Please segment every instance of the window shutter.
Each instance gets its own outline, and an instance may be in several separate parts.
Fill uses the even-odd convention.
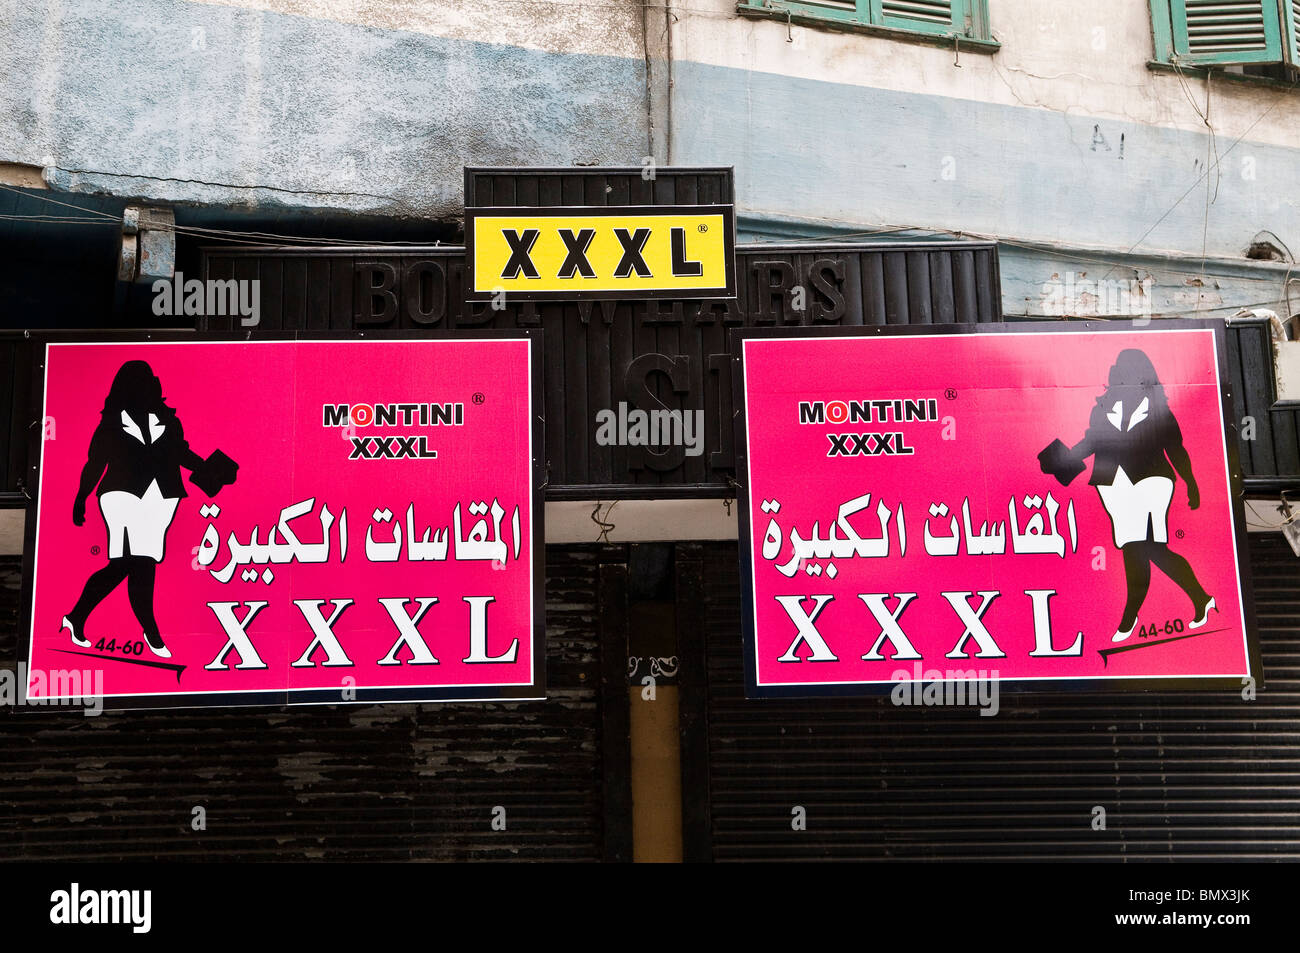
[[[1170,0],[1174,51],[1181,60],[1197,64],[1240,64],[1278,62],[1282,60],[1279,0]],[[1280,0],[1284,4],[1294,5],[1295,0]]]
[[[1283,41],[1284,57],[1293,70],[1300,70],[1300,0],[1282,0]]]
[[[801,20],[828,20],[913,33],[921,33],[943,38],[967,38],[986,49],[996,49],[998,45],[993,39],[989,20],[987,0],[738,0],[738,10],[743,14],[751,11],[768,10],[779,16],[792,14]]]
[[[886,26],[941,35],[969,35],[966,14],[966,0],[880,0],[881,22]]]

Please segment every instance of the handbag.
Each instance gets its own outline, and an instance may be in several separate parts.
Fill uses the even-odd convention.
[[[1066,486],[1087,467],[1081,458],[1073,455],[1069,448],[1059,438],[1054,440],[1037,455],[1042,472],[1054,476],[1062,486]]]
[[[214,497],[221,488],[235,482],[238,464],[218,448],[198,467],[191,471],[190,482],[199,487],[209,497]]]

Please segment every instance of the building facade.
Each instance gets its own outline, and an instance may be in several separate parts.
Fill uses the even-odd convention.
[[[352,217],[382,232],[455,239],[464,166],[734,164],[742,239],[960,235],[996,238],[1003,244],[1004,308],[1009,317],[1107,311],[1130,288],[1149,312],[1230,314],[1243,306],[1286,310],[1282,287],[1297,237],[1294,74],[1295,12],[1274,0],[1235,3],[1226,19],[1185,0],[1114,0],[1071,11],[1018,0],[890,2],[634,4],[495,3],[490,5],[179,1],[128,5],[11,3],[5,11],[2,154],[10,185],[29,183],[114,212],[127,200],[175,206],[180,224],[203,227],[276,222],[291,235],[326,217]]]
[[[1280,1],[1108,0],[1075,10],[1026,0],[694,0],[690,3],[374,3],[238,0],[60,4],[14,1],[0,9],[0,305],[10,405],[4,424],[5,661],[19,657],[23,508],[31,494],[31,331],[154,328],[421,332],[485,326],[541,328],[546,339],[548,415],[547,564],[548,702],[104,715],[4,710],[3,835],[11,856],[113,859],[161,857],[458,859],[1035,858],[1293,858],[1300,855],[1296,561],[1278,529],[1286,492],[1300,487],[1291,323],[1300,313],[1299,105],[1296,9]],[[1248,553],[1268,687],[1252,700],[1179,692],[1016,695],[990,720],[963,709],[899,709],[883,699],[754,702],[743,698],[726,326],[975,323],[1047,318],[1147,322],[1168,316],[1226,320],[1236,432],[1254,528]],[[463,221],[467,200],[498,205],[736,203],[739,300],[715,313],[696,303],[513,304],[501,312],[463,302]],[[597,413],[623,402],[705,412],[702,454],[661,457],[596,447]],[[187,277],[258,281],[258,315],[161,309],[154,283]]]

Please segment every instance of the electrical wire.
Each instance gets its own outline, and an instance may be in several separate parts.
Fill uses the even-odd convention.
[[[1248,519],[1246,521],[1248,528],[1263,530],[1277,530],[1289,525],[1292,520],[1287,520],[1277,524],[1254,522]]]
[[[1116,270],[1138,270],[1133,263],[1120,261],[1101,252],[1095,254],[1057,251],[1047,247],[990,234],[928,226],[883,225],[878,227],[829,236],[760,240],[752,244],[800,244],[869,237],[905,232],[986,240],[1051,256],[1059,259],[1109,266],[1099,281]],[[226,229],[192,225],[154,225],[154,229],[205,239],[265,247],[302,246],[389,247],[428,247],[428,241],[412,241],[315,237],[251,230]],[[97,224],[121,224],[120,216],[67,203],[36,193],[0,184],[0,190],[67,208],[97,218]],[[53,224],[89,224],[87,217],[0,215],[0,220],[38,222]],[[1208,169],[1123,255],[1130,255],[1141,243],[1199,184],[1210,173]],[[1213,166],[1216,170],[1226,155],[1277,105],[1277,101],[1257,117],[1240,137],[1220,155],[1215,148],[1216,160]],[[1165,274],[1181,277],[1203,277],[1205,259],[1202,255],[1202,272],[1170,270]],[[1284,283],[1283,293],[1277,300],[1266,304],[1279,304],[1288,299],[1289,289]],[[1268,281],[1272,278],[1245,276],[1245,280]],[[1232,306],[1222,306],[1203,310],[1224,310]]]
[[[1134,314],[1079,314],[1052,316],[1063,321],[1114,320],[1130,321],[1137,318],[1148,318],[1153,321],[1165,320],[1152,315]],[[1239,312],[1259,308],[1263,308],[1276,303],[1271,299],[1267,301],[1244,303],[1236,303],[1200,309],[1197,313],[1210,316],[1216,312],[1227,311],[1233,312],[1225,317],[1231,318]],[[1043,318],[1043,314],[1036,314],[1029,311],[1010,311],[1004,307],[1003,316]],[[1159,312],[1163,315],[1168,312]]]
[[[1124,256],[1130,255],[1181,203],[1194,190],[1199,186],[1202,178],[1206,178],[1211,170],[1207,168],[1187,190],[1139,237],[1137,241],[1124,252]],[[1240,144],[1251,131],[1283,101],[1283,97],[1278,96],[1246,129],[1223,153],[1216,158],[1215,169],[1221,164],[1223,158]],[[1105,278],[1110,273],[1109,271],[1101,277]]]
[[[156,224],[151,229],[209,240],[265,248],[302,247],[379,247],[399,249],[431,247],[429,241],[405,241],[304,236],[253,230],[224,229],[201,226]],[[1137,271],[1138,267],[1131,263],[1122,263],[1098,254],[1064,252],[995,235],[925,226],[883,226],[878,228],[834,235],[785,239],[761,239],[750,244],[818,244],[845,239],[864,238],[903,232],[981,239],[1027,250],[1054,258],[1085,263]],[[121,225],[121,220],[109,214],[68,204],[37,195],[32,197],[96,215],[101,218],[29,214],[0,214],[0,220],[59,225]],[[1281,297],[1244,304],[1232,304],[1196,309],[1211,312],[1283,305],[1285,310],[1289,296],[1288,282],[1300,282],[1300,277],[1292,278],[1288,268]],[[1199,277],[1198,272],[1160,269],[1165,274],[1172,277]],[[1273,281],[1272,277],[1245,275],[1242,281]],[[432,247],[439,247],[443,243],[434,240]]]
[[[223,229],[189,225],[163,225],[159,230],[172,231],[197,237],[204,237],[264,239],[279,239],[276,244],[352,246],[382,245],[400,247],[405,246],[426,247],[431,243],[426,241],[386,241],[378,242],[370,240],[323,238],[308,236],[296,236],[270,232]],[[438,245],[442,242],[434,241],[433,245]]]
[[[0,214],[0,220],[49,223],[54,224],[78,224],[118,226],[119,222],[115,220],[103,220],[72,216],[53,216],[10,214]]]
[[[880,235],[901,232],[911,232],[926,235],[946,235],[958,238],[974,238],[1023,249],[1058,259],[1096,265],[1110,265],[1109,269],[1102,277],[1117,269],[1138,271],[1137,265],[1110,257],[1100,251],[1096,253],[1059,251],[1047,246],[1014,240],[995,234],[981,233],[969,230],[954,230],[931,226],[883,226],[876,229],[822,236],[789,238],[759,239],[750,244],[793,244],[818,243],[857,238],[868,238]],[[1201,278],[1199,271],[1159,269],[1166,275],[1180,277]],[[1274,281],[1272,277],[1248,275],[1241,280],[1258,281]],[[1187,260],[1198,260],[1198,255],[1184,255]]]
[[[1248,526],[1258,529],[1280,529],[1296,521],[1300,516],[1300,510],[1293,513],[1281,522],[1277,523],[1266,523],[1254,522],[1249,519],[1246,520]],[[1285,506],[1285,492],[1283,495],[1283,503]],[[1282,505],[1277,508],[1282,511]]]
[[[118,216],[96,210],[59,201],[34,191],[27,191],[0,183],[0,190],[10,192],[23,197],[37,199],[49,203],[78,211],[94,216],[99,216],[117,222],[121,221]]]
[[[152,225],[151,229],[227,241],[245,240],[250,244],[281,246],[285,244],[304,245],[389,246],[395,247],[428,246],[429,242],[366,240],[308,237],[265,232],[212,228],[188,225]],[[123,221],[120,216],[60,201],[39,193],[0,184],[0,190],[84,213],[80,216],[51,216],[35,214],[0,214],[1,220],[57,224],[112,224],[120,227]],[[278,241],[262,241],[269,238]]]

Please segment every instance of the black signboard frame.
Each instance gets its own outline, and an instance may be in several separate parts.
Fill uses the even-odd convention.
[[[535,291],[513,288],[503,291],[506,301],[566,302],[603,300],[614,301],[633,299],[658,300],[704,300],[733,299],[737,296],[736,272],[735,209],[731,204],[700,204],[694,205],[555,206],[467,206],[465,210],[465,258],[467,271],[465,297],[468,302],[492,301],[501,291],[474,289],[475,255],[475,221],[481,217],[553,217],[559,219],[574,217],[600,217],[617,218],[643,216],[695,215],[722,215],[724,224],[724,248],[725,282],[723,286],[704,288],[627,289]]]

